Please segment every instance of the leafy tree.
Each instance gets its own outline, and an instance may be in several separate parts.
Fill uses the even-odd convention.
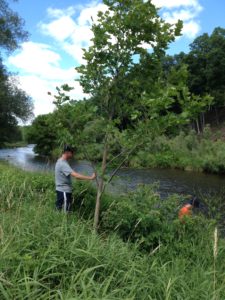
[[[20,42],[24,41],[27,38],[28,34],[23,28],[24,26],[24,20],[15,12],[9,7],[8,3],[4,0],[0,0],[0,48],[5,49],[8,51],[12,51],[18,48]]]
[[[161,61],[162,65],[163,78],[166,80],[168,80],[168,78],[170,75],[171,69],[175,68],[176,70],[180,69],[185,62],[186,54],[183,52],[178,53],[180,54],[176,54],[172,56],[168,55],[164,56]]]
[[[57,108],[54,112],[47,115],[38,116],[33,122],[30,128],[27,128],[26,133],[27,138],[30,143],[35,143],[36,145],[34,149],[37,154],[53,157],[59,154],[64,144],[68,143],[76,149],[77,156],[82,159],[87,157],[82,153],[86,153],[84,146],[88,144],[88,147],[91,152],[91,156],[92,160],[99,160],[96,156],[98,153],[96,144],[98,136],[95,131],[95,126],[93,126],[97,118],[95,113],[96,111],[91,99],[79,101],[70,100],[70,98],[67,94],[71,89],[66,85],[57,88],[58,94],[54,96],[54,102]]]
[[[134,114],[134,119],[136,116],[136,110],[133,104],[136,100],[136,91],[140,92],[139,86],[137,78],[133,77],[132,80],[127,80],[131,74],[135,76],[134,72],[136,63],[134,56],[138,59],[142,60],[147,56],[155,57],[157,61],[164,52],[170,42],[174,40],[176,35],[179,35],[182,25],[179,21],[175,28],[161,19],[154,5],[150,1],[134,0],[120,1],[110,0],[102,1],[109,7],[105,13],[99,12],[98,17],[98,22],[93,25],[92,29],[94,36],[92,40],[93,44],[88,50],[84,50],[84,58],[87,63],[76,69],[81,73],[80,82],[85,92],[90,94],[94,99],[100,115],[105,119],[105,125],[102,129],[104,139],[103,139],[102,162],[101,173],[99,177],[94,223],[94,227],[97,229],[99,220],[100,204],[101,197],[105,187],[104,182],[111,140],[115,140],[118,132],[115,125],[121,122],[121,116],[129,111],[130,115]],[[144,46],[148,44],[152,51],[151,55]],[[135,147],[132,147],[126,154],[126,158]],[[119,167],[123,164],[124,158],[119,165]]]
[[[167,83],[176,87],[176,92],[175,96],[176,100],[172,106],[172,110],[176,113],[182,112],[187,115],[189,119],[189,123],[195,122],[197,131],[197,133],[201,133],[201,129],[199,123],[199,116],[205,112],[209,110],[210,107],[213,103],[213,98],[209,94],[205,94],[201,96],[191,93],[188,87],[188,80],[189,76],[188,66],[180,62],[173,67],[172,67],[170,71],[167,76]],[[204,127],[202,124],[202,130]]]
[[[4,142],[8,142],[16,136],[18,120],[19,119],[23,121],[27,121],[32,115],[32,110],[33,106],[30,98],[22,89],[18,88],[16,80],[10,78],[5,68],[2,64],[0,59],[0,144],[1,146]]]
[[[11,74],[8,73],[5,67],[2,62],[1,55],[0,57],[0,145],[7,141],[9,141],[15,136],[18,131],[17,126],[19,120],[25,121],[32,116],[32,111],[33,107],[32,102],[29,96],[22,90],[18,86],[18,84]],[[27,32],[23,28],[24,22],[18,15],[18,14],[10,9],[6,1],[0,0],[0,51],[5,50],[9,52],[15,50],[19,46],[19,42],[24,41],[27,37]]]
[[[206,33],[198,37],[194,41],[190,46],[191,50],[185,59],[185,61],[188,65],[189,73],[190,71],[189,82],[189,86],[191,92],[197,95],[203,95],[207,93],[213,96],[215,100],[214,105],[219,106],[224,106],[225,102],[225,59],[224,55],[225,43],[225,29],[218,27],[216,27],[211,35],[206,34]]]
[[[60,87],[57,87],[57,95],[54,96],[54,103],[56,106],[57,110],[54,111],[54,119],[55,127],[57,131],[57,145],[62,145],[66,143],[70,143],[77,151],[79,158],[87,158],[88,155],[85,147],[87,144],[90,152],[91,160],[98,160],[99,156],[99,152],[97,149],[96,143],[99,139],[98,135],[98,131],[94,129],[99,120],[99,115],[96,114],[96,107],[92,99],[84,99],[80,101],[71,100],[67,93],[71,91],[71,88],[65,84]]]
[[[34,148],[35,152],[41,155],[48,156],[54,149],[57,145],[56,140],[57,142],[57,132],[55,127],[54,118],[54,114],[49,113],[51,114],[44,115],[40,115],[36,117],[31,126],[27,129],[26,136],[28,142],[36,144]]]

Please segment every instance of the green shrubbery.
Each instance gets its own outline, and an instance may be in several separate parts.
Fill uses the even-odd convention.
[[[174,249],[174,244],[184,239],[187,233],[189,239],[194,226],[198,226],[198,231],[200,222],[202,225],[200,232],[196,231],[194,235],[196,237],[203,237],[203,228],[209,231],[209,223],[206,224],[204,217],[196,217],[191,220],[187,220],[185,225],[180,223],[177,216],[181,201],[177,196],[173,196],[165,200],[161,200],[159,196],[155,194],[154,189],[146,187],[144,188],[140,188],[137,192],[130,195],[130,197],[122,199],[119,201],[114,201],[108,209],[103,213],[102,226],[108,233],[112,231],[116,232],[125,241],[130,241],[138,244],[140,250],[148,251],[148,253],[159,247],[171,245],[171,250]],[[186,247],[186,251],[189,251],[189,245],[187,242]]]
[[[184,170],[204,171],[210,173],[225,174],[225,142],[220,139],[215,141],[212,139],[210,131],[207,128],[201,138],[193,131],[188,134],[181,132],[178,136],[171,138],[165,136],[157,137],[157,139],[148,144],[145,149],[141,151],[131,158],[129,165],[135,167],[147,167],[176,168]]]
[[[202,216],[196,216],[183,224],[178,221],[177,216],[180,199],[175,195],[165,200],[161,200],[154,187],[140,187],[137,192],[119,197],[107,195],[103,197],[103,201],[100,230],[98,235],[92,229],[92,221],[84,220],[92,218],[94,209],[95,191],[92,185],[81,182],[76,182],[74,187],[75,207],[75,213],[67,216],[54,210],[55,193],[53,175],[44,173],[40,174],[28,173],[9,166],[0,164],[0,190],[0,299],[32,300],[41,299],[45,300],[100,299],[104,300],[123,299],[143,300],[152,299],[171,299],[205,299],[210,300],[214,298],[223,300],[225,291],[224,273],[225,244],[223,238],[219,239],[218,250],[218,255],[213,258],[213,232],[215,225],[215,221],[211,221]]]

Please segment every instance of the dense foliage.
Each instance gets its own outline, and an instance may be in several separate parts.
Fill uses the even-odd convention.
[[[225,42],[225,29],[217,26],[211,34],[205,33],[194,40],[190,45],[190,52],[186,54],[182,52],[173,56],[168,56],[163,60],[164,72],[167,78],[168,71],[172,68],[180,68],[181,65],[186,64],[188,67],[189,74],[187,84],[191,92],[197,95],[201,95],[209,94],[214,97],[214,102],[207,116],[199,114],[199,124],[196,125],[198,131],[202,130],[205,126],[207,122],[207,117],[214,115],[217,124],[224,121],[218,118],[218,110],[225,106],[225,60],[224,56]]]
[[[224,240],[220,238],[218,244],[214,243],[213,236],[215,221],[209,220],[202,216],[197,216],[183,224],[177,221],[177,211],[182,200],[175,196],[163,201],[150,189],[141,189],[137,192],[124,198],[105,195],[103,201],[104,205],[101,218],[102,234],[98,235],[91,229],[91,224],[83,219],[94,213],[94,204],[93,187],[76,182],[74,192],[76,206],[76,212],[67,216],[54,210],[54,181],[52,175],[27,173],[9,166],[0,164],[1,175],[0,180],[1,186],[0,217],[1,221],[0,228],[0,263],[1,267],[0,288],[0,298],[5,300],[18,299],[118,299],[194,299],[222,299],[225,292],[224,277]],[[212,252],[215,245],[217,252]]]
[[[23,28],[24,24],[24,20],[14,11],[10,8],[6,0],[0,0],[0,47],[9,51],[10,51],[14,50],[18,48],[20,42],[25,40],[27,38],[28,34]]]
[[[189,171],[195,171],[220,174],[225,174],[225,145],[224,138],[219,130],[213,133],[207,126],[201,136],[197,135],[195,131],[191,131],[188,133],[183,131],[174,137],[170,137],[163,135],[148,143],[144,149],[142,149],[130,158],[127,166],[139,168],[141,167],[146,168],[154,168],[158,167],[163,168],[176,168]]]
[[[12,78],[11,79],[0,59],[0,147],[4,142],[14,141],[18,141],[22,139],[18,126],[18,120],[27,121],[32,115],[32,102],[30,98],[24,91],[20,89],[17,85],[18,84],[15,79]]]
[[[23,28],[24,22],[18,15],[18,14],[10,9],[6,1],[2,0],[0,2],[0,147],[6,142],[20,140],[19,130],[17,126],[18,120],[27,121],[32,115],[32,110],[33,108],[31,99],[25,92],[18,87],[18,83],[12,74],[8,72],[2,61],[3,51],[10,52],[18,48],[20,42],[25,40],[27,37],[27,32]]]
[[[224,56],[225,42],[225,29],[218,27],[216,27],[211,35],[205,34],[196,38],[190,46],[190,53],[186,56],[185,60],[187,63],[190,71],[189,82],[190,89],[193,93],[201,95],[205,93],[210,93],[215,99],[215,103],[218,107],[225,105],[225,60]]]

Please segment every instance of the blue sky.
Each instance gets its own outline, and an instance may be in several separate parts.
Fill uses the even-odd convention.
[[[79,83],[73,80],[78,77],[74,68],[82,62],[82,47],[88,47],[90,44],[91,33],[90,28],[91,17],[96,18],[96,15],[99,10],[105,10],[105,6],[100,1],[62,0],[40,0],[36,1],[26,0],[21,0],[18,2],[12,3],[11,7],[18,12],[21,17],[23,17],[26,23],[25,27],[30,33],[29,41],[22,44],[20,49],[7,58],[6,63],[8,67],[11,71],[17,72],[21,86],[34,99],[35,111],[35,115],[47,113],[53,110],[52,98],[47,95],[49,91],[54,94],[56,86],[60,85],[66,82],[74,86],[73,96],[79,99],[83,97],[83,93]],[[172,24],[178,19],[184,20],[183,36],[171,45],[168,53],[173,54],[181,51],[188,52],[190,43],[198,36],[205,32],[211,34],[214,28],[218,26],[225,28],[225,0],[152,0],[157,7],[161,7],[160,13],[163,18]]]

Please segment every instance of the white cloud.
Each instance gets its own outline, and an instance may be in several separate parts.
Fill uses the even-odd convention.
[[[35,115],[44,114],[53,110],[54,106],[52,102],[53,98],[47,94],[51,92],[52,95],[56,94],[56,86],[60,86],[65,83],[66,83],[75,88],[71,94],[74,99],[81,99],[85,96],[79,83],[73,80],[78,77],[74,68],[63,69],[60,65],[61,60],[61,56],[53,50],[49,45],[31,42],[23,43],[19,52],[8,59],[8,64],[13,66],[20,70],[20,75],[18,77],[20,82],[21,88],[27,92],[34,100],[34,111]]]
[[[34,112],[35,116],[39,115],[40,114],[46,114],[52,111],[53,111],[54,107],[52,99],[49,95],[48,97],[48,92],[50,92],[54,93],[55,91],[56,81],[55,83],[47,81],[37,76],[33,75],[26,75],[24,76],[19,76],[19,80],[20,82],[21,88],[27,92],[27,94],[31,96],[34,102]]]
[[[167,8],[172,9],[170,8],[175,8],[183,6],[190,7],[194,7],[199,8],[200,4],[199,4],[198,0],[153,0],[152,3],[156,6],[162,8]]]
[[[173,24],[174,23],[178,21],[176,20],[188,21],[193,18],[193,16],[191,12],[192,11],[186,10],[182,10],[180,11],[168,12],[168,11],[163,13],[163,18],[168,22]]]
[[[171,24],[175,24],[178,20],[182,20],[183,21],[183,25],[182,34],[186,37],[192,39],[196,37],[200,31],[201,29],[199,22],[195,17],[198,14],[195,12],[190,11],[192,10],[182,10],[178,11],[168,12],[164,12],[162,16],[166,21],[167,22]]]
[[[49,17],[56,18],[57,18],[67,15],[65,16],[70,16],[74,15],[75,11],[76,13],[76,8],[74,6],[70,6],[70,7],[63,9],[58,9],[50,7],[47,9],[47,13]]]
[[[22,48],[20,52],[17,54],[13,56],[11,56],[9,61],[20,66],[20,60],[25,60],[23,59],[27,58],[27,66],[25,67],[29,68],[32,67],[34,62],[39,62],[39,61],[41,57],[41,63],[44,64],[49,64],[58,65],[60,60],[60,55],[51,50],[50,46],[46,45],[46,44],[30,42],[26,42],[22,44]],[[32,61],[32,66],[29,66],[30,62],[30,58],[35,60],[36,61]],[[26,56],[29,55],[28,57]]]
[[[74,68],[72,67],[69,69],[61,69],[60,64],[61,58],[59,54],[52,50],[49,45],[31,42],[27,42],[22,44],[20,52],[14,55],[9,57],[8,62],[12,65],[23,71],[23,73],[30,74],[34,74],[40,76],[45,79],[50,80],[69,80],[76,75]]]
[[[92,3],[90,6],[83,9],[82,10],[79,17],[78,18],[78,22],[79,26],[90,26],[92,23],[93,20],[96,24],[98,18],[97,16],[99,11],[104,12],[107,10],[107,6],[101,3]]]
[[[197,24],[199,23],[192,20],[188,22],[186,22],[184,23],[183,30],[183,34],[191,39],[195,38],[198,34],[199,33],[201,28],[199,24]]]
[[[71,7],[67,9],[63,10],[49,8],[47,12],[50,19],[47,23],[42,22],[38,25],[42,33],[53,38],[55,40],[59,42],[59,46],[70,55],[74,58],[75,62],[79,64],[84,62],[82,58],[83,54],[82,48],[88,48],[91,44],[91,39],[93,38],[93,34],[91,30],[91,25],[93,22],[97,22],[98,17],[97,16],[99,11],[105,12],[107,8],[104,4],[96,2],[92,2],[87,6],[78,9]]]
[[[59,41],[63,41],[71,36],[74,31],[76,27],[76,25],[75,23],[70,16],[68,16],[64,15],[66,16],[61,16],[57,19],[53,21],[48,24],[41,23],[40,26],[42,32],[53,37],[54,38]]]
[[[84,63],[83,58],[83,51],[81,46],[76,44],[72,44],[68,42],[65,42],[63,45],[63,49],[74,58],[74,60],[80,63]]]
[[[34,102],[34,112],[35,116],[42,114],[46,114],[53,111],[55,107],[53,103],[54,99],[54,95],[56,94],[56,86],[60,86],[65,82],[59,81],[48,81],[38,76],[32,75],[23,75],[18,77],[21,87],[27,94],[31,96]],[[71,80],[66,82],[70,87],[74,88],[69,94],[71,97],[71,99],[82,99],[86,96],[83,92],[82,88],[79,83],[71,79]],[[50,91],[51,95],[48,95]]]
[[[198,18],[199,14],[202,10],[203,9],[199,2],[199,0],[169,0],[171,1],[165,0],[153,0],[153,3],[158,7],[162,9],[162,18],[166,20],[168,23],[175,24],[178,20],[182,20],[183,22],[183,30],[182,32],[184,36],[191,39],[195,38],[200,31],[201,29]]]

